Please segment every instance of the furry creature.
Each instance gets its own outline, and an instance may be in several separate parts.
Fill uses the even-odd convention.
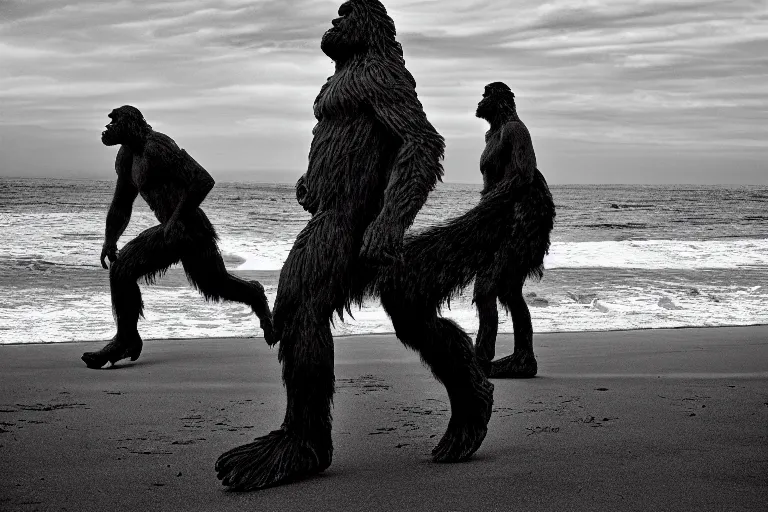
[[[476,343],[476,353],[479,361],[488,375],[493,378],[534,377],[538,371],[533,349],[533,329],[529,310],[523,295],[523,286],[527,278],[534,277],[540,279],[543,275],[543,259],[550,246],[550,233],[554,225],[555,207],[546,182],[538,169],[530,135],[517,114],[514,95],[505,83],[496,82],[486,86],[482,99],[477,108],[476,116],[490,122],[490,129],[486,134],[486,147],[481,158],[480,166],[484,181],[483,197],[505,180],[518,179],[529,187],[524,193],[517,193],[511,230],[503,240],[499,250],[495,253],[492,265],[477,274],[474,290],[474,299],[479,317],[479,328]],[[514,348],[513,354],[493,362],[498,324],[497,299],[512,317],[514,332]]]
[[[240,279],[227,273],[217,245],[217,236],[213,227],[199,206],[214,185],[212,177],[169,137],[152,129],[138,109],[125,105],[109,113],[111,120],[102,134],[102,141],[106,146],[121,145],[116,161],[117,182],[113,200],[107,215],[105,237],[101,255],[102,267],[109,268],[112,305],[118,332],[111,341],[99,351],[83,353],[82,359],[89,368],[100,368],[108,362],[113,364],[123,358],[138,359],[142,349],[142,341],[137,329],[138,318],[142,316],[143,304],[137,280],[142,278],[150,285],[173,264],[181,261],[190,283],[198,289],[207,300],[228,300],[248,304],[258,317],[267,342],[272,342],[272,321],[266,296],[260,283]],[[144,231],[117,252],[117,242],[129,223],[133,202],[140,193],[161,224]]]
[[[469,343],[468,339],[452,322],[438,317],[440,306],[475,280],[475,301],[481,318],[476,349],[477,359],[484,372],[492,377],[523,377],[536,375],[536,362],[533,351],[531,318],[522,293],[523,284],[528,276],[542,277],[544,256],[548,250],[555,213],[554,203],[543,175],[538,171],[530,134],[516,113],[514,95],[504,83],[496,82],[486,87],[476,115],[491,123],[485,137],[486,145],[480,163],[484,184],[481,200],[478,205],[466,213],[441,225],[405,237],[404,259],[393,268],[382,272],[370,285],[371,294],[380,296],[385,309],[392,319],[398,337],[407,344],[425,339],[436,346],[451,336],[456,338],[455,345]],[[494,355],[498,317],[496,306],[496,297],[513,317],[515,348],[513,355],[491,363]]]
[[[402,259],[402,237],[443,172],[440,162],[444,151],[444,140],[428,121],[415,91],[415,80],[405,67],[402,50],[395,38],[395,25],[379,0],[350,0],[341,5],[332,28],[324,34],[320,48],[335,61],[335,72],[322,87],[313,107],[317,121],[310,150],[308,170],[296,189],[300,202],[314,215],[297,238],[282,269],[274,311],[275,331],[280,340],[279,353],[287,395],[287,409],[282,428],[223,454],[215,465],[222,483],[236,490],[254,490],[291,481],[322,471],[331,464],[333,448],[331,438],[331,404],[334,391],[333,342],[330,326],[334,311],[341,316],[352,304],[362,301],[365,290],[382,264],[394,264]],[[467,458],[481,443],[490,414],[493,388],[475,361],[470,339],[455,334],[456,327],[438,320],[438,328],[451,334],[438,338],[410,339],[405,343],[416,350],[448,389],[453,411],[449,426],[434,455],[437,461],[457,461]]]

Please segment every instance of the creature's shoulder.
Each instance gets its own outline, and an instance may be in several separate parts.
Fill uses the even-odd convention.
[[[518,118],[514,118],[503,125],[502,130],[502,135],[505,137],[517,137],[521,136],[526,137],[530,137],[530,134],[525,124]]]
[[[180,153],[180,149],[172,138],[162,133],[153,130],[147,139],[145,147],[145,152],[156,154],[161,153]]]
[[[525,184],[529,184],[534,180],[537,167],[536,158],[532,140],[530,133],[524,123],[518,119],[514,119],[504,125],[503,146],[506,150],[511,151],[511,162],[512,166]]]
[[[402,98],[407,97],[414,99],[416,98],[416,82],[412,75],[402,62],[392,61],[385,59],[376,59],[365,63],[362,74],[370,86],[369,90],[376,95],[381,94],[385,94]]]
[[[532,141],[530,133],[524,123],[518,118],[516,118],[505,123],[501,130],[501,139],[504,144],[512,144],[516,147],[525,146],[532,146]]]
[[[159,132],[153,131],[148,138],[145,144],[144,151],[144,157],[149,164],[153,167],[161,166],[162,167],[174,167],[179,163],[183,155],[182,151],[171,137]]]

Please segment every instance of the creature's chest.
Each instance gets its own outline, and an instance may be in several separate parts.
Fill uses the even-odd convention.
[[[141,192],[145,191],[150,183],[148,172],[148,167],[144,158],[140,157],[134,157],[131,167],[131,177],[133,182],[137,189]]]
[[[486,136],[486,146],[481,156],[480,163],[481,172],[485,173],[494,171],[505,164],[503,156],[504,146],[502,138],[502,129],[495,132],[489,132]]]
[[[134,184],[143,197],[149,192],[162,186],[168,182],[168,173],[162,163],[156,162],[152,165],[142,156],[138,156],[133,158],[131,169],[131,177]]]
[[[331,77],[322,88],[315,102],[314,109],[314,115],[318,121],[352,117],[362,114],[365,110],[365,105],[362,100],[361,93],[362,89],[359,85],[355,87],[356,81],[347,73],[340,73]]]

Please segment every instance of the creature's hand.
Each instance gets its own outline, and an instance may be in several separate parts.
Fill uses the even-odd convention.
[[[360,257],[371,262],[382,264],[391,264],[403,261],[402,246],[402,242],[404,230],[401,229],[395,224],[384,221],[379,217],[369,225],[364,234],[362,247],[360,253]]]
[[[296,197],[297,201],[304,209],[306,211],[314,216],[318,209],[318,202],[316,198],[312,198],[308,187],[306,183],[305,175],[302,175],[296,183]]]
[[[100,258],[101,264],[104,269],[108,269],[109,267],[105,262],[105,258],[109,259],[110,264],[114,262],[117,258],[117,246],[113,243],[109,243],[105,242],[103,245]]]
[[[173,218],[172,218],[167,221],[164,227],[164,238],[166,242],[174,241],[180,238],[183,234],[184,229],[182,224]]]

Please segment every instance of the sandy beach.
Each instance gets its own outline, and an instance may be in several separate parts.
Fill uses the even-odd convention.
[[[494,412],[484,444],[469,463],[442,465],[430,463],[429,453],[448,423],[447,396],[415,356],[390,335],[341,337],[336,340],[336,392],[334,414],[334,463],[324,474],[298,483],[252,493],[230,493],[217,482],[213,466],[218,454],[279,426],[285,406],[276,352],[257,339],[149,340],[139,361],[100,371],[87,370],[78,357],[101,342],[0,346],[0,510],[180,510],[250,510],[271,511],[314,510],[764,510],[768,499],[768,326],[754,327],[545,334],[535,336],[540,376],[529,380],[496,380]],[[511,351],[511,336],[501,336],[498,354]]]

